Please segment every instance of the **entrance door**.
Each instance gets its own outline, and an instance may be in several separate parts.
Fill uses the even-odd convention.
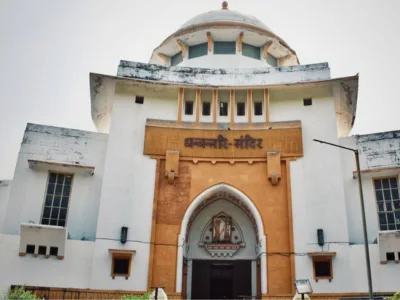
[[[199,260],[193,260],[192,269],[192,278],[191,299],[237,299],[241,296],[251,296],[251,260],[223,261]]]
[[[233,299],[233,282],[234,272],[233,263],[217,262],[211,262],[210,295],[210,299]]]

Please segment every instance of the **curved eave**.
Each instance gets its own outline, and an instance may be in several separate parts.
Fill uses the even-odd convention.
[[[276,39],[293,54],[296,55],[298,64],[300,64],[300,62],[295,51],[281,38],[273,32],[263,28],[249,24],[241,22],[233,21],[225,22],[227,21],[217,21],[215,22],[208,22],[200,24],[193,25],[180,29],[165,39],[159,46],[154,49],[150,60],[155,56],[159,49],[173,39],[177,38],[185,34],[191,33],[195,31],[207,29],[212,28],[241,28],[245,29]]]

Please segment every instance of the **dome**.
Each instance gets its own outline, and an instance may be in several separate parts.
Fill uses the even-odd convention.
[[[199,14],[185,22],[180,28],[165,39],[153,52],[150,59],[150,63],[159,64],[167,66],[176,66],[200,68],[252,68],[269,66],[273,67],[299,64],[296,53],[287,43],[256,17],[233,10],[228,9],[228,3],[224,1],[221,9],[211,11]]]
[[[194,17],[185,23],[180,27],[180,30],[185,28],[202,24],[207,23],[212,23],[216,22],[221,23],[221,22],[232,23],[237,23],[249,25],[253,26],[272,32],[271,29],[262,22],[257,18],[253,16],[247,15],[237,11],[226,9],[222,9],[218,10],[215,10],[200,14]]]

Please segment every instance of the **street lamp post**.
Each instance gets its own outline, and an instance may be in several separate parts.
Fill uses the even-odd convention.
[[[323,141],[317,139],[313,139],[313,141],[332,146],[351,151],[355,154],[358,182],[360,198],[363,228],[364,242],[365,254],[366,258],[367,274],[368,280],[369,298],[370,300],[374,299],[373,295],[372,280],[371,274],[370,259],[368,242],[368,238],[366,222],[365,211],[363,192],[362,185],[360,166],[359,157],[359,150],[345,147],[335,144]]]

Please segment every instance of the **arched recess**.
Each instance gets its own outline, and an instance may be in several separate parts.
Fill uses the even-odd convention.
[[[259,253],[261,261],[261,291],[263,294],[267,293],[267,281],[266,240],[262,219],[258,210],[249,197],[239,190],[234,187],[224,183],[220,183],[207,189],[198,195],[189,206],[186,211],[182,221],[180,233],[178,239],[178,250],[176,278],[176,292],[182,292],[182,285],[184,249],[186,245],[187,237],[191,224],[198,213],[209,204],[218,199],[223,199],[231,202],[239,206],[249,217],[254,227],[257,236]]]

